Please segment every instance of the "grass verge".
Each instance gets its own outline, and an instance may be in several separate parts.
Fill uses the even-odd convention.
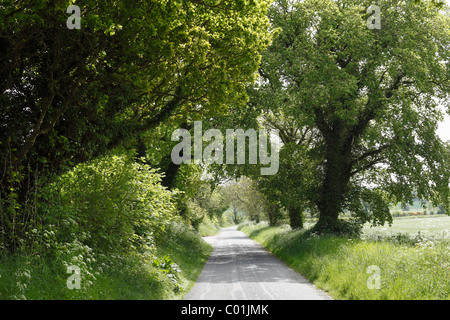
[[[211,218],[207,216],[203,219],[199,226],[198,230],[202,237],[203,236],[210,236],[217,235],[220,231],[223,228],[235,225],[236,223],[234,222],[230,212],[225,212],[220,218],[216,217]]]
[[[415,241],[405,236],[401,237],[391,237],[390,240],[349,239],[328,235],[318,236],[307,230],[293,231],[278,227],[269,227],[265,224],[249,224],[243,225],[238,228],[258,242],[292,268],[303,275],[318,287],[326,291],[335,299],[385,300],[422,299],[435,300],[450,299],[450,249],[448,240],[422,239]]]
[[[67,273],[67,268],[60,257],[52,257],[34,256],[21,254],[0,256],[0,300],[18,299],[41,300],[155,300],[181,299],[194,284],[212,250],[211,246],[204,242],[199,234],[190,230],[182,224],[174,223],[162,234],[156,240],[156,251],[146,260],[139,256],[111,254],[107,255],[94,255],[87,259],[80,257],[79,265],[83,266],[80,275],[80,288],[69,289],[67,284],[73,274]]]

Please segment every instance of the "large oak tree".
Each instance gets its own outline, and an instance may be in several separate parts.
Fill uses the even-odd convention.
[[[371,15],[367,10],[373,2],[362,0],[313,0],[297,1],[277,0],[270,11],[269,16],[273,25],[281,29],[281,33],[263,56],[260,84],[256,90],[260,106],[268,112],[285,114],[316,133],[308,156],[315,161],[320,160],[314,170],[316,190],[308,193],[309,200],[314,203],[320,214],[316,229],[340,230],[339,214],[348,209],[363,221],[371,221],[375,224],[391,221],[388,206],[390,202],[409,202],[415,197],[449,205],[449,175],[443,143],[435,134],[438,122],[442,117],[442,111],[449,108],[450,74],[450,18],[448,9],[438,8],[430,1],[378,1],[381,13],[381,29],[368,29],[367,22]]]

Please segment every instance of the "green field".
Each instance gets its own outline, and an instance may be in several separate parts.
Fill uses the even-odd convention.
[[[374,235],[387,236],[400,233],[412,236],[428,236],[448,238],[450,237],[450,216],[436,215],[433,216],[405,217],[394,218],[392,226],[387,225],[383,226],[371,227],[368,225],[364,226],[363,231],[363,236],[372,236]]]

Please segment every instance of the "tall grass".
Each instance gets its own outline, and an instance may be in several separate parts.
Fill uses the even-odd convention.
[[[336,299],[387,299],[391,300],[414,299],[450,299],[450,248],[448,239],[411,239],[406,236],[389,239],[350,239],[327,235],[318,236],[306,230],[300,231],[293,231],[277,227],[269,227],[261,224],[241,226],[240,229],[259,242],[278,257],[319,287],[325,290]],[[370,266],[377,266],[380,273],[374,273]],[[379,278],[381,286],[379,289],[373,285]]]
[[[60,259],[56,259],[51,257],[25,254],[7,255],[0,256],[0,300],[18,299],[37,300],[153,300],[172,299],[181,299],[195,282],[213,248],[203,241],[198,233],[191,230],[181,223],[171,223],[156,241],[156,260],[153,251],[150,260],[143,260],[142,256],[110,254],[106,255],[97,254],[89,258],[91,261],[82,261],[89,266],[81,271],[81,278],[80,289],[69,289],[66,282],[71,274],[67,273],[67,269]]]
[[[199,225],[198,232],[203,236],[212,236],[218,234],[222,228],[231,226],[237,224],[233,220],[232,211],[226,211],[220,216],[215,216],[211,218],[207,215],[204,218]]]

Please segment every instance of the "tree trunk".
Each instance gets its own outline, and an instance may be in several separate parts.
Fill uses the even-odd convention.
[[[303,227],[303,223],[302,210],[298,208],[294,207],[289,207],[288,210],[290,225],[293,230],[296,229],[302,229]]]
[[[160,162],[160,166],[163,170],[165,174],[163,177],[161,182],[163,186],[167,187],[169,190],[173,190],[175,186],[176,178],[178,172],[181,166],[176,164],[172,161],[171,153],[169,151],[164,157],[161,163]],[[186,122],[184,122],[180,124],[179,128],[189,130],[193,127],[190,125]]]
[[[350,167],[351,151],[352,144],[342,139],[339,130],[333,132],[330,136],[326,137],[327,144],[327,148],[325,166],[325,175],[319,197],[316,203],[319,210],[319,219],[314,230],[323,231],[339,231],[338,217],[342,210],[343,203],[350,178],[351,166]]]
[[[161,184],[166,187],[170,190],[173,190],[175,186],[176,178],[178,172],[181,166],[174,163],[170,160],[166,160],[164,164],[168,165],[164,167],[164,175],[161,180]],[[169,156],[166,156],[166,159],[170,158],[170,154]]]
[[[239,223],[238,218],[238,212],[237,208],[233,205],[233,221],[236,225],[237,224]]]
[[[277,224],[278,220],[278,216],[279,210],[280,208],[278,204],[274,203],[268,207],[268,212],[267,210],[269,222],[269,226],[274,226]]]

